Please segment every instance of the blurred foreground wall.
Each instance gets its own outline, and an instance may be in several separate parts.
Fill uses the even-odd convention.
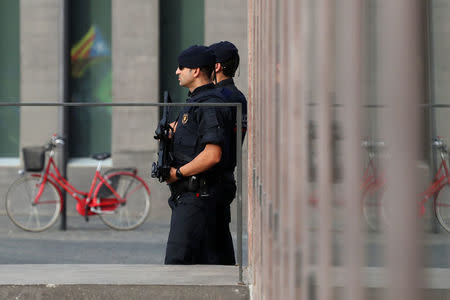
[[[448,238],[434,218],[434,206],[445,207],[446,196],[443,191],[434,204],[437,188],[429,190],[429,198],[419,197],[433,179],[434,162],[440,163],[439,152],[431,152],[431,138],[436,136],[436,112],[441,113],[447,121],[449,113],[447,106],[431,106],[441,100],[433,97],[433,92],[448,94],[448,82],[434,81],[431,75],[443,79],[447,71],[448,57],[435,57],[437,46],[448,43],[448,22],[450,15],[445,1],[390,0],[372,1],[346,0],[342,1],[310,0],[272,1],[249,0],[248,4],[249,22],[249,97],[250,101],[248,178],[249,186],[249,268],[253,299],[446,299],[449,290],[439,280],[448,280]],[[444,171],[442,182],[435,187],[447,188],[448,180]],[[425,215],[419,215],[422,202]],[[442,135],[450,135],[447,127]]]

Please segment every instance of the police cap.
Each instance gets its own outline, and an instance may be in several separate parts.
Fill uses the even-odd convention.
[[[236,56],[238,56],[238,50],[233,43],[232,43],[228,41],[223,41],[216,43],[209,46],[209,48],[213,51],[216,56],[216,62],[221,63],[225,62],[231,59]]]
[[[181,52],[178,58],[178,62],[179,66],[190,68],[209,67],[213,67],[215,63],[216,59],[214,54],[209,48],[205,46],[194,45]]]

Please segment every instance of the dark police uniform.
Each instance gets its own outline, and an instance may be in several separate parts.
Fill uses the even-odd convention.
[[[229,227],[231,219],[230,205],[235,197],[236,191],[236,185],[233,177],[233,181],[228,181],[221,186],[221,196],[217,204],[216,218],[217,220],[216,233],[218,244],[220,264],[229,265],[234,265],[236,262],[232,239]],[[247,100],[241,91],[236,87],[232,78],[228,78],[217,83],[216,87],[225,96],[225,102],[234,103],[241,103],[242,111],[242,144],[247,130]],[[229,149],[227,160],[230,161],[229,167],[226,171],[227,174],[233,174],[236,164],[236,109],[232,107],[232,119],[231,123],[235,125],[225,132],[225,143]],[[213,44],[209,48],[216,54],[216,62],[222,63],[226,62],[234,57],[238,56],[238,50],[232,43],[225,41]]]
[[[220,264],[216,236],[210,233],[206,228],[215,228],[216,224],[215,215],[218,194],[220,196],[224,170],[230,167],[228,161],[224,159],[203,174],[177,181],[169,185],[172,193],[169,199],[169,205],[172,210],[171,227],[167,244],[165,264]],[[219,144],[224,150],[225,136],[224,130],[230,125],[230,110],[226,108],[208,107],[187,107],[178,115],[178,123],[174,137],[174,162],[173,167],[178,168],[191,161],[204,149],[206,144]],[[194,90],[187,100],[188,103],[224,103],[223,95],[210,83]],[[221,152],[226,153],[227,149]]]
[[[236,193],[236,185],[234,179],[232,183],[228,183],[221,188],[223,188],[221,200],[218,204],[217,208],[217,236],[219,247],[220,264],[229,265],[233,265],[236,263],[235,256],[231,234],[229,227],[231,220],[231,216],[230,205],[235,197]],[[247,102],[244,95],[237,89],[232,78],[231,78],[220,81],[216,86],[225,97],[225,102],[238,103],[242,104],[242,142],[244,140],[247,128]],[[236,164],[236,132],[237,128],[236,124],[236,109],[233,107],[232,120],[233,127],[225,133],[226,145],[229,145],[229,158],[227,158],[231,163],[227,172],[233,174]]]
[[[216,87],[220,89],[222,93],[225,97],[225,102],[236,103],[241,103],[242,111],[242,143],[245,137],[247,129],[247,101],[243,93],[235,86],[233,78],[230,78],[223,80],[216,84]],[[236,124],[236,117],[235,113],[233,119]],[[234,139],[234,146],[236,146]],[[237,129],[236,126],[234,131]]]
[[[192,106],[183,108],[178,117],[176,131],[173,137],[173,154],[174,158],[173,167],[178,168],[190,162],[204,150],[207,144],[219,145],[222,150],[222,156],[220,162],[203,173],[178,180],[170,184],[171,195],[168,201],[172,211],[170,230],[167,244],[165,262],[167,264],[220,264],[217,241],[215,233],[217,203],[221,190],[221,185],[226,179],[225,175],[231,163],[228,159],[229,155],[226,143],[225,134],[233,126],[230,108],[223,107]],[[182,52],[178,58],[179,68],[184,67],[192,68],[215,65],[215,56],[205,46],[192,46]],[[211,83],[196,88],[193,92],[189,94],[188,103],[224,103],[224,95]]]

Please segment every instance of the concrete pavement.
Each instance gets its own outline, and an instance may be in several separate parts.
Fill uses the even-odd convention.
[[[0,299],[216,299],[249,299],[248,286],[238,284],[238,268],[227,266],[162,266],[169,227],[168,220],[149,219],[145,224],[136,230],[127,232],[120,232],[109,229],[96,216],[86,223],[82,217],[74,214],[69,214],[67,231],[59,231],[59,223],[49,230],[39,233],[31,233],[23,231],[13,225],[5,214],[0,214]]]
[[[30,265],[2,265],[0,275],[0,299],[231,299],[249,299],[249,293],[248,286],[237,284],[238,268],[233,266],[175,266],[153,265],[124,265],[116,264],[112,265],[94,264],[83,265],[77,264],[52,264],[40,265],[34,264]]]
[[[98,217],[92,217],[87,223],[81,215],[69,214],[67,231],[61,231],[58,223],[47,231],[36,233],[25,232],[12,224],[6,215],[0,213],[0,264],[164,264],[165,247],[169,231],[169,220],[151,218],[138,229],[131,231],[115,231],[104,225]],[[248,238],[244,235],[244,266],[247,261],[247,254],[246,247]]]

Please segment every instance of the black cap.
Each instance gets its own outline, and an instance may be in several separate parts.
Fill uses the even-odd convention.
[[[210,48],[214,53],[216,57],[216,62],[221,63],[225,62],[231,59],[236,56],[238,56],[238,50],[233,43],[226,41],[223,41],[216,43],[209,46],[209,50]]]
[[[178,57],[178,65],[189,68],[209,67],[213,67],[215,63],[216,59],[214,54],[208,47],[204,46],[194,45],[182,51]]]

